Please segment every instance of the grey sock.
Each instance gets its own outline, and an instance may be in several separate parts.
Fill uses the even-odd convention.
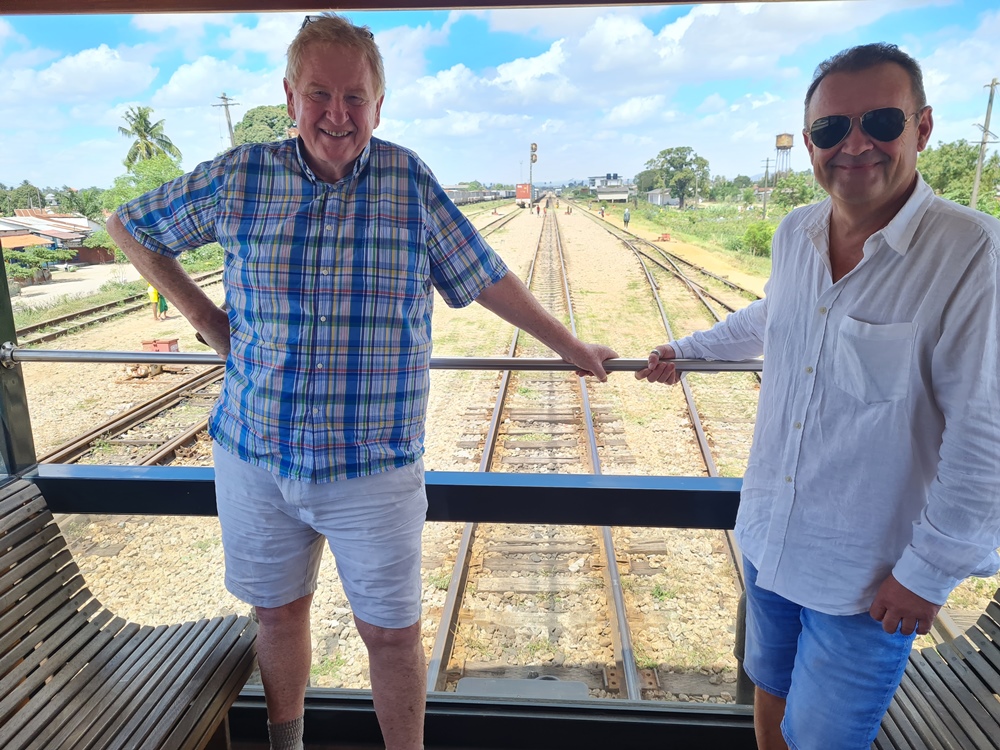
[[[293,720],[286,722],[275,724],[268,721],[268,728],[271,750],[304,750],[303,741],[303,715]]]

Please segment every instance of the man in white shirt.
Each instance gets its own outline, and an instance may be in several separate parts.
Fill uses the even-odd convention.
[[[736,360],[764,355],[765,367],[753,447],[744,479],[736,530],[747,564],[747,672],[755,683],[755,727],[760,748],[868,749],[901,678],[914,634],[925,634],[953,588],[967,576],[996,574],[1000,559],[1000,352],[998,348],[1000,221],[935,196],[916,171],[917,154],[926,147],[934,124],[917,62],[892,45],[871,44],[846,50],[820,65],[805,100],[805,138],[816,178],[831,197],[791,212],[776,230],[766,296],[712,328],[655,348],[637,379],[677,383],[673,357]]]

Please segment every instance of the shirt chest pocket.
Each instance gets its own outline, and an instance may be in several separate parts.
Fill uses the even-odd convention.
[[[875,325],[845,317],[838,331],[834,381],[838,387],[867,404],[873,404],[897,401],[907,396],[910,378],[911,362],[916,326],[913,322]]]

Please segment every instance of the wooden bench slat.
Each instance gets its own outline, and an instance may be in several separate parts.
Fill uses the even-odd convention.
[[[970,747],[980,750],[992,750],[992,744],[979,727],[963,703],[970,699],[975,702],[973,697],[963,688],[957,678],[953,679],[959,689],[957,697],[950,686],[943,681],[928,659],[930,655],[940,658],[933,648],[927,648],[911,655],[910,660],[932,693],[944,706],[970,741]],[[963,691],[968,697],[962,696]]]
[[[894,750],[884,728],[880,725],[875,741],[873,743],[874,750]]]
[[[37,589],[11,609],[3,613],[4,621],[10,625],[6,634],[0,634],[0,655],[7,654],[25,639],[25,633],[38,627],[44,619],[61,606],[69,602],[76,602],[76,607],[80,608],[92,595],[84,588],[82,578],[77,576],[76,581],[55,579],[48,579],[43,586]],[[0,675],[6,670],[0,666]],[[62,592],[58,591],[63,586],[67,588]]]
[[[936,649],[930,648],[921,651],[927,662],[952,694],[960,700],[962,707],[986,739],[985,748],[996,748],[995,744],[990,740],[990,736],[995,730],[996,725],[992,718],[973,693],[968,690],[961,680],[952,670],[950,666]],[[966,727],[967,733],[971,727]]]
[[[81,745],[88,746],[101,738],[108,739],[138,712],[144,710],[144,700],[158,667],[179,653],[177,648],[192,633],[194,622],[167,626],[150,647],[141,651],[129,670],[126,685],[121,691],[106,697],[101,712],[95,715],[80,740]],[[103,743],[96,743],[103,748]]]
[[[0,500],[0,533],[6,532],[23,521],[25,512],[33,513],[48,513],[48,508],[43,499],[33,487],[20,490],[8,495],[6,487],[0,490],[3,496]]]
[[[142,627],[116,617],[92,596],[41,494],[34,485],[19,479],[0,485],[0,746],[6,750],[78,750],[85,747],[94,750],[202,750],[215,737],[225,736],[226,714],[254,668],[256,625],[246,617],[229,616],[170,626]]]
[[[124,644],[118,654],[93,677],[100,679],[101,683],[90,699],[79,704],[75,702],[68,704],[63,713],[71,714],[51,743],[52,747],[74,748],[81,745],[81,739],[86,735],[99,734],[107,723],[113,721],[121,711],[126,710],[129,702],[137,689],[136,678],[148,662],[149,654],[161,649],[169,641],[171,629],[176,630],[178,626],[161,625],[154,627],[147,626],[140,629],[137,635]]]
[[[79,599],[65,603],[55,611],[49,614],[39,626],[27,633],[23,639],[0,659],[0,674],[5,677],[4,686],[17,680],[16,676],[6,677],[16,669],[26,670],[38,665],[63,643],[64,632],[74,632],[83,626],[83,622],[101,608],[98,602],[92,600],[88,603],[84,597],[80,597],[83,601],[81,611]],[[0,694],[5,692],[0,688]]]
[[[81,725],[86,728],[90,709],[96,710],[97,704],[108,693],[120,687],[128,663],[143,646],[153,634],[155,629],[150,626],[141,627],[131,623],[115,637],[121,641],[119,648],[101,654],[101,658],[92,660],[73,681],[74,692],[68,691],[50,704],[51,711],[38,715],[25,729],[40,746],[48,748],[60,747]],[[75,741],[67,746],[74,747]],[[78,729],[81,734],[85,729]]]
[[[914,665],[908,664],[900,687],[910,699],[913,706],[921,715],[943,746],[949,750],[963,750],[972,744],[971,740],[962,730],[958,723],[926,682]]]
[[[114,728],[114,736],[101,743],[109,750],[119,750],[145,744],[149,731],[157,725],[182,686],[183,675],[193,672],[198,661],[213,648],[219,636],[222,620],[215,619],[210,621],[205,620],[184,624],[190,626],[182,639],[175,643],[175,656],[158,664],[155,670],[146,670],[142,676],[145,682],[137,703],[140,708]],[[183,653],[183,659],[177,657]]]
[[[951,645],[963,658],[965,663],[975,674],[981,684],[994,694],[1000,694],[1000,674],[991,662],[989,657],[992,656],[996,660],[1000,661],[1000,654],[991,654],[991,650],[996,652],[996,648],[977,628],[971,628],[965,635],[954,639]],[[982,649],[977,649],[969,639],[977,639],[982,642]]]
[[[1000,606],[991,602],[988,606],[986,611],[980,617],[977,624],[991,639],[995,643],[1000,644]]]
[[[9,712],[17,708],[18,704],[32,695],[44,685],[61,667],[66,660],[74,657],[93,635],[90,624],[85,617],[74,617],[55,633],[52,645],[54,649],[46,649],[47,660],[38,664],[31,660],[21,662],[4,677],[5,693],[0,703],[0,720],[6,717]],[[109,620],[112,616],[110,612],[102,611],[96,614],[103,621]],[[7,725],[0,725],[1,730]]]
[[[246,647],[249,639],[254,637],[255,631],[249,617],[239,617],[234,620],[225,634],[224,639],[201,665],[193,678],[187,680],[183,691],[171,705],[171,710],[164,718],[164,722],[175,727],[164,743],[168,747],[174,745],[180,746],[185,736],[205,736],[215,726],[221,722],[229,704],[236,699],[243,685],[253,672],[255,659]]]
[[[60,570],[65,567],[71,565],[75,568],[71,555],[66,549],[49,559],[48,563],[40,564],[33,569],[26,566],[21,566],[10,572],[9,576],[12,580],[7,581],[7,586],[0,586],[0,612],[5,612],[31,591],[42,585],[50,578],[58,575]],[[38,552],[39,558],[37,562],[42,563],[45,550]]]
[[[988,603],[985,613],[989,617],[996,623],[1000,625],[1000,602],[996,601]]]
[[[898,690],[888,712],[893,716],[898,727],[913,747],[920,748],[924,750],[945,750],[946,746],[939,738],[939,732],[944,727],[936,727],[931,725],[933,719],[926,716],[920,711],[909,693],[905,690]]]
[[[114,635],[111,631],[98,629],[95,635],[89,623],[75,633],[73,638],[60,649],[44,664],[27,675],[0,705],[0,720],[6,720],[0,727],[0,740],[11,742],[16,732],[33,717],[35,711],[42,709],[55,693],[65,685]],[[94,620],[105,620],[114,616],[103,609]],[[31,698],[26,707],[20,707],[21,702]]]
[[[46,543],[51,539],[59,535],[59,531],[56,525],[49,523],[53,520],[50,513],[40,514],[36,511],[28,513],[28,509],[23,509],[25,517],[24,522],[19,524],[15,524],[7,530],[0,532],[0,570],[6,570],[24,558],[25,550],[31,548],[23,545],[32,545],[36,548]]]
[[[889,743],[888,747],[898,750],[914,750],[902,733],[896,723],[894,716],[887,713],[882,720],[881,727],[885,732]]]
[[[996,700],[992,691],[983,682],[978,675],[970,666],[968,660],[964,658],[957,645],[945,643],[937,646],[937,650],[953,672],[973,695],[992,719],[992,726],[989,727],[1000,743],[1000,704]],[[969,657],[975,659],[982,665],[982,660],[973,649]],[[961,635],[956,641],[961,640],[968,643]]]
[[[977,627],[969,630],[966,634],[971,637],[985,658],[991,663],[998,673],[1000,673],[1000,627],[987,618],[981,617],[977,623]]]

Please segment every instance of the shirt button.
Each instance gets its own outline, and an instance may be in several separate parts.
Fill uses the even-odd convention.
[[[813,368],[812,366],[808,366],[804,369],[807,374],[811,374],[813,372]]]
[[[329,270],[325,268],[321,270],[321,274],[324,276],[326,276],[329,274]]]
[[[318,409],[320,408],[313,408],[312,412],[314,415],[318,415],[320,410]]]
[[[819,308],[819,312],[821,315],[825,315],[827,313],[828,309],[828,308],[824,306]]]
[[[320,318],[321,322],[326,322],[327,318],[326,316],[321,316]]]
[[[786,476],[785,478],[785,482],[787,483],[791,483],[792,481],[792,477],[790,476]]]
[[[332,225],[328,224],[326,225],[325,226],[325,230],[330,231],[332,231],[333,228]]]
[[[801,429],[802,427],[802,423],[800,422],[795,422],[794,425],[795,429]]]
[[[321,363],[317,363],[316,368],[320,370],[324,369],[323,368],[323,364]]]

